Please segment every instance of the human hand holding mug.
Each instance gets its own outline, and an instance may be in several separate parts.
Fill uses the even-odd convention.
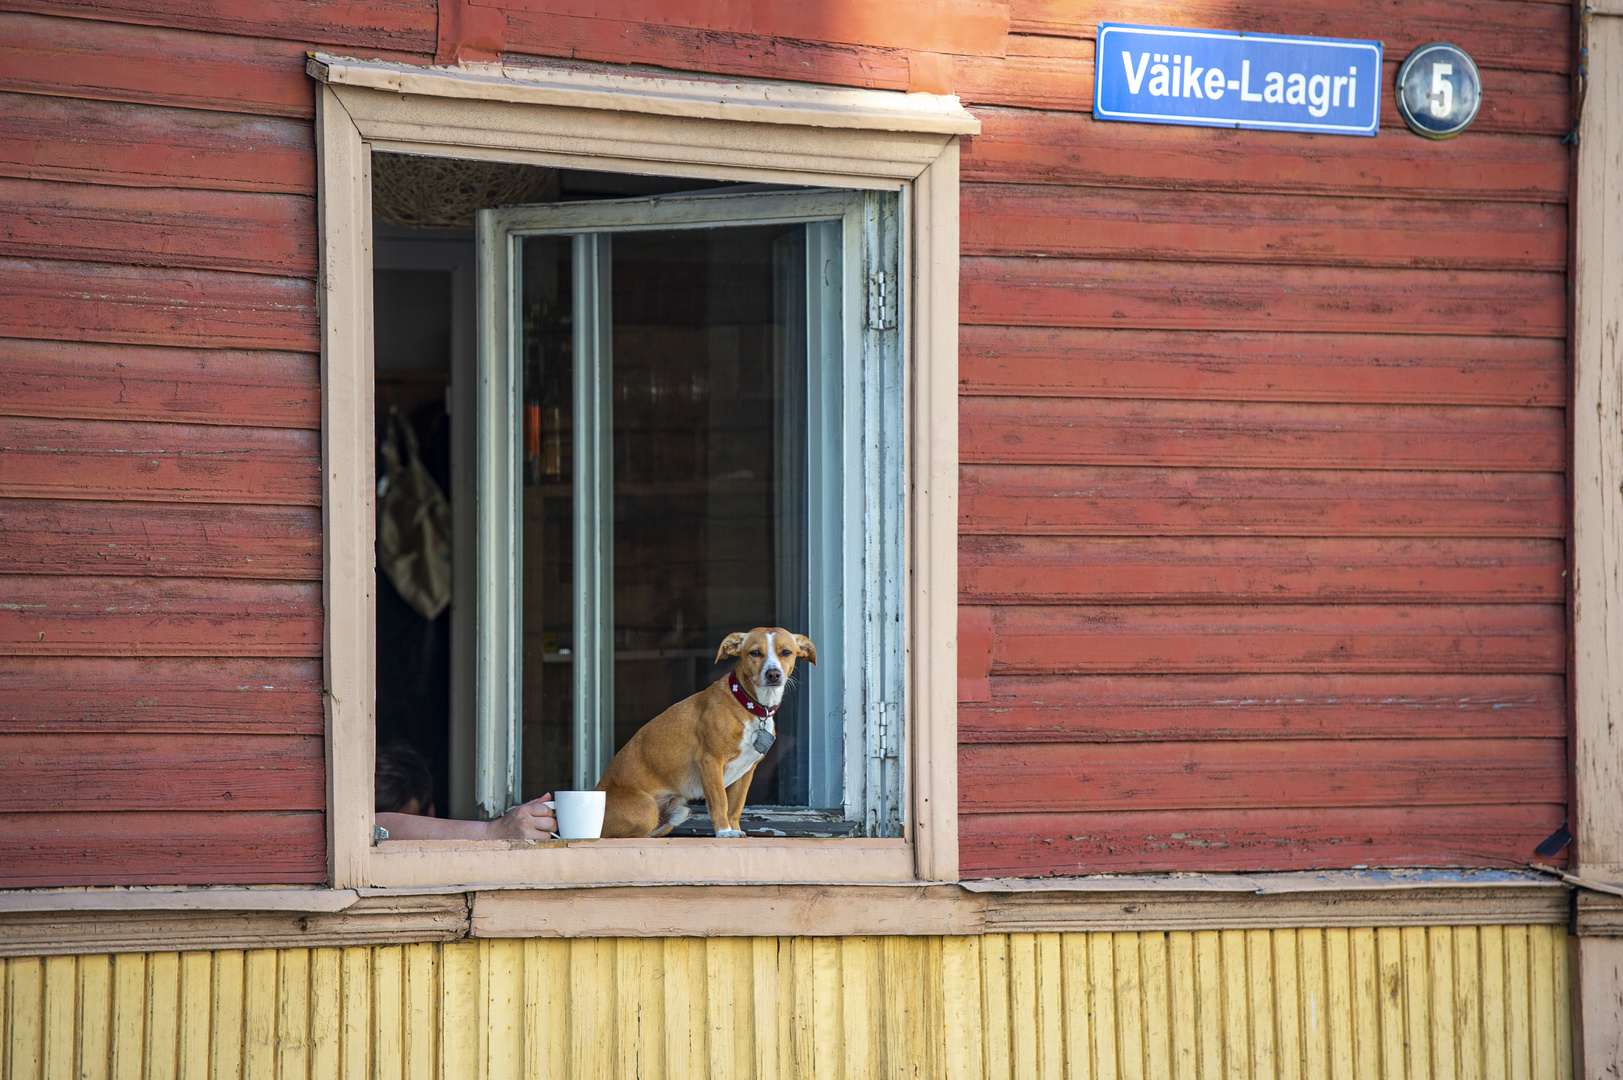
[[[557,823],[553,810],[552,794],[548,793],[509,809],[501,818],[489,823],[491,839],[546,839],[554,835],[557,829]]]

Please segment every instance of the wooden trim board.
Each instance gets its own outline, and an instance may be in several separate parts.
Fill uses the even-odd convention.
[[[1623,19],[1582,18],[1582,32],[1587,50],[1587,83],[1579,120],[1575,188],[1575,230],[1573,354],[1574,359],[1572,484],[1574,515],[1572,549],[1573,693],[1574,708],[1572,830],[1575,836],[1573,874],[1613,882],[1623,881],[1623,346],[1617,331],[1623,320]],[[1579,1077],[1616,1077],[1623,1054],[1623,937],[1623,921],[1605,894],[1579,893],[1575,914],[1576,1001],[1574,1042]],[[1616,14],[1623,9],[1610,4],[1600,9],[1580,8],[1581,15]]]
[[[0,910],[0,955],[401,943],[464,938],[753,936],[968,935],[995,933],[1455,925],[1565,925],[1570,915],[1569,888],[1554,879],[1501,872],[1416,872],[1409,875],[1198,875],[1132,878],[1055,879],[923,885],[703,885],[368,889],[332,893],[346,898],[346,909],[322,912],[219,910]],[[1580,896],[1580,922],[1593,936],[1623,931],[1623,916],[1611,897]]]
[[[701,78],[654,75],[618,70],[602,65],[515,65],[468,63],[452,68],[430,68],[380,60],[357,60],[315,52],[306,63],[309,74],[327,85],[361,87],[395,94],[594,110],[636,112],[650,115],[823,128],[960,135],[979,134],[980,122],[961,107],[956,96],[869,90],[735,78]]]
[[[1623,345],[1617,334],[1623,319],[1623,22],[1608,19],[1588,25],[1588,89],[1580,122],[1576,186],[1576,220],[1573,429],[1573,533],[1574,795],[1575,873],[1610,881],[1623,880]]]
[[[290,947],[346,946],[458,940],[469,935],[469,903],[465,893],[443,895],[367,897],[335,912],[150,910],[0,912],[0,956],[67,955],[131,952]]]

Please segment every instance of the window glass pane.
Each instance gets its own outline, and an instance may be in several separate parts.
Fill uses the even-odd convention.
[[[806,228],[805,224],[614,233],[607,295],[596,298],[611,317],[607,342],[612,464],[612,533],[614,749],[619,749],[648,719],[719,678],[731,665],[714,663],[718,643],[730,632],[775,624],[803,634],[808,628]],[[567,236],[533,236],[519,240],[522,382],[518,449],[524,502],[521,536],[522,788],[525,798],[574,785],[575,725],[592,721],[575,717],[574,489],[580,444],[575,421],[574,240]],[[756,772],[750,805],[808,806],[807,695],[791,690],[777,716],[778,739]],[[809,665],[796,680],[818,677]]]
[[[806,632],[806,428],[805,228],[804,224],[617,233],[611,246],[615,748],[621,746],[644,722],[720,677],[731,665],[714,665],[718,643],[729,633],[765,624]],[[779,738],[757,769],[750,805],[806,805],[804,693],[791,690],[776,718]],[[818,677],[809,665],[796,678]]]
[[[522,397],[519,429],[522,506],[521,592],[520,624],[523,671],[521,687],[522,730],[521,769],[523,798],[574,786],[573,599],[573,281],[570,237],[543,236],[523,239],[520,251],[520,354],[522,362]]]

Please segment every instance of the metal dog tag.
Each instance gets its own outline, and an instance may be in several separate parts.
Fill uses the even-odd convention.
[[[754,737],[753,745],[757,752],[763,754],[772,746],[775,740],[775,732],[763,727],[758,729]]]

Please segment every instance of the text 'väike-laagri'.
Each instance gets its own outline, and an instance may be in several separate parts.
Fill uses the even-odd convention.
[[[1101,23],[1098,30],[1094,111],[1095,119],[1374,136],[1378,132],[1382,52],[1381,42]]]

